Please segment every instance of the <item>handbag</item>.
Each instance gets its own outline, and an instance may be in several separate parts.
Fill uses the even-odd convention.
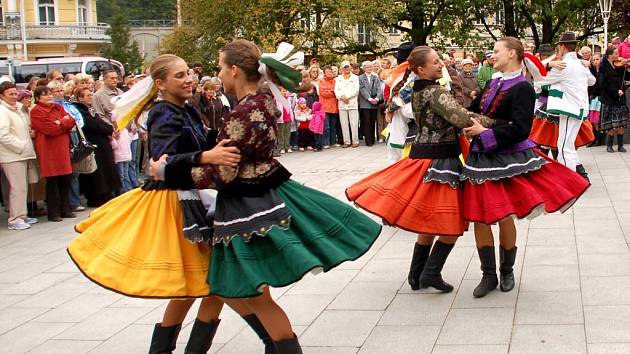
[[[86,140],[82,130],[77,124],[76,128],[79,134],[79,142],[73,145],[70,150],[71,158],[71,163],[77,163],[81,161],[87,157],[95,151],[96,145],[92,144]]]
[[[78,173],[83,174],[90,174],[96,171],[98,167],[95,157],[94,151],[80,161],[76,163],[73,163],[73,170]]]

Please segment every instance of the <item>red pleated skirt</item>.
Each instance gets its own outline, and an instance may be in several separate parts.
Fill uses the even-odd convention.
[[[411,232],[434,235],[455,236],[461,236],[468,227],[468,223],[463,218],[463,188],[453,188],[450,184],[433,181],[423,182],[424,176],[432,163],[432,159],[412,159],[406,158],[386,168],[367,177],[346,189],[347,198],[361,208],[380,217],[388,224]]]
[[[548,161],[540,169],[512,177],[495,180],[487,180],[480,184],[475,184],[467,180],[464,189],[465,206],[464,217],[468,221],[488,224],[493,224],[507,217],[512,216],[519,218],[532,218],[543,213],[564,212],[574,204],[590,185],[583,177],[559,163],[543,155],[536,149],[537,153]]]
[[[556,149],[559,130],[558,124],[555,123],[548,120],[534,117],[532,126],[529,138],[537,144],[549,148]],[[593,131],[593,127],[591,121],[585,120],[582,124],[576,138],[575,144],[576,148],[587,145],[594,141],[595,137]]]

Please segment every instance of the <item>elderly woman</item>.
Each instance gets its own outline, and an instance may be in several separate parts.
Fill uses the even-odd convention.
[[[473,66],[474,62],[470,59],[466,59],[462,60],[462,70],[458,77],[462,87],[463,97],[463,105],[466,109],[471,105],[472,101],[480,94],[481,89],[478,82],[477,77],[473,72]]]
[[[28,182],[37,182],[36,172],[34,175],[34,164],[36,157],[30,134],[30,122],[27,114],[23,111],[18,103],[18,93],[14,84],[10,82],[3,82],[0,86],[0,166],[8,184],[8,198],[9,213],[8,226],[9,230],[22,230],[30,228],[30,225],[39,222],[36,218],[27,217],[27,200]]]
[[[92,76],[87,74],[80,73],[75,75],[74,80],[74,94],[85,88],[92,89],[91,85],[93,84],[93,78]],[[74,97],[72,101],[76,101],[76,97]]]
[[[75,106],[81,114],[85,123],[83,129],[86,139],[97,146],[94,152],[97,165],[97,170],[93,173],[80,176],[80,181],[81,189],[87,200],[88,207],[99,207],[112,198],[114,194],[120,187],[120,178],[114,160],[114,154],[110,142],[113,131],[113,126],[103,120],[96,117],[93,113],[92,107],[93,93],[86,87],[75,92],[76,99]]]
[[[46,178],[46,197],[48,209],[48,220],[55,222],[62,221],[62,218],[70,218],[75,217],[70,208],[69,199],[69,192],[72,169],[70,157],[70,131],[76,124],[75,120],[64,110],[62,106],[54,102],[51,89],[45,86],[37,86],[33,93],[36,105],[31,111],[31,122],[32,128],[35,132],[34,144],[38,159],[41,175]]]
[[[50,88],[53,97],[53,101],[63,107],[64,111],[70,115],[76,122],[77,128],[82,128],[84,124],[83,117],[74,105],[68,99],[73,95],[74,83],[66,87],[65,85],[69,83],[63,84],[57,81],[52,81],[46,86]],[[72,211],[81,211],[85,210],[85,207],[81,206],[80,189],[78,177],[79,177],[79,173],[73,173],[71,179],[69,199],[70,206]],[[78,131],[74,128],[70,133],[70,137],[72,145],[76,145],[79,141]]]
[[[195,93],[192,99],[192,104],[197,110],[202,118],[204,125],[208,130],[208,140],[214,142],[215,142],[218,131],[222,124],[223,118],[227,113],[227,109],[219,94],[222,85],[220,80],[215,77],[204,81],[202,89]]]

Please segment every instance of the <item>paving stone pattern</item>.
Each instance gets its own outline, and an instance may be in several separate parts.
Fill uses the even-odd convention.
[[[493,292],[483,299],[472,298],[472,291],[481,276],[472,233],[468,232],[459,240],[445,267],[443,276],[456,287],[451,294],[437,294],[431,291],[411,291],[405,281],[415,235],[387,227],[372,249],[358,261],[346,263],[328,273],[306,277],[297,284],[272,291],[292,321],[307,354],[412,353],[630,353],[630,154],[609,154],[601,147],[580,150],[580,155],[591,177],[592,187],[573,208],[564,214],[545,215],[533,221],[517,222],[519,250],[515,269],[517,285],[511,293]],[[73,236],[73,220],[56,223],[43,222],[26,231],[16,232],[6,230],[6,214],[2,214],[0,237],[0,353],[147,353],[153,323],[160,321],[166,301],[126,298],[92,284],[77,271],[64,250]],[[318,153],[310,152],[285,155],[279,159],[294,173],[295,180],[343,199],[345,187],[386,165],[386,152],[382,143],[371,148],[333,149]],[[235,313],[225,310],[211,353],[262,353],[263,347],[255,335]],[[193,308],[185,322],[176,353],[182,353],[196,312]]]

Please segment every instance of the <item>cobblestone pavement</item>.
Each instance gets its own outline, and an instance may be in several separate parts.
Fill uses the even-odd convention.
[[[326,274],[307,277],[293,286],[274,290],[275,296],[289,314],[306,353],[534,353],[630,353],[630,154],[609,154],[600,147],[580,150],[583,162],[590,174],[593,185],[578,203],[564,215],[546,215],[535,220],[518,222],[517,287],[510,293],[494,292],[482,299],[472,298],[472,291],[481,275],[471,232],[461,238],[447,262],[443,276],[456,287],[451,294],[437,294],[426,291],[411,291],[405,281],[415,235],[388,227],[371,250],[357,261],[346,263]],[[66,255],[65,246],[74,235],[72,220],[61,223],[43,222],[26,231],[8,231],[3,223],[0,234],[0,353],[146,353],[153,324],[161,319],[166,301],[131,299],[105,290],[87,281],[77,270]],[[345,187],[385,165],[386,148],[381,144],[371,148],[335,149],[319,153],[309,152],[286,155],[281,158],[297,180],[341,198]],[[262,345],[241,319],[226,309],[212,349],[216,353],[262,353]],[[192,310],[180,335],[177,353],[182,353],[196,311]]]

